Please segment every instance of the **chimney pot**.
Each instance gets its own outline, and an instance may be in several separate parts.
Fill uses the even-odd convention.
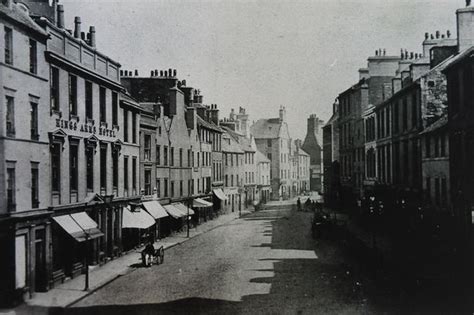
[[[407,50],[405,48],[405,59],[409,59],[408,58],[409,55]]]
[[[169,77],[173,76],[172,75],[172,70],[170,67],[168,71]]]
[[[123,70],[120,70],[120,76],[123,76]]]
[[[386,49],[383,49],[383,54],[385,57],[386,53]]]
[[[442,33],[441,38],[444,39],[445,37],[444,33],[443,35]]]
[[[400,51],[401,59],[404,59],[404,52],[402,48]]]
[[[58,28],[59,28],[63,29],[65,25],[64,20],[64,6],[62,4],[58,4],[57,9],[58,13],[57,14],[57,24]]]
[[[164,76],[167,77],[168,77],[168,71],[165,70],[164,72]]]
[[[160,70],[160,75],[162,78],[164,74],[163,70]]]
[[[176,77],[177,75],[177,71],[175,68],[173,71],[173,76]]]
[[[90,46],[95,48],[96,46],[96,33],[95,26],[90,26],[89,31],[89,44]]]
[[[434,35],[432,34],[430,34],[430,38],[433,40],[434,39]]]
[[[412,52],[410,52],[410,59],[413,59],[414,57],[414,53]]]
[[[429,38],[429,34],[427,31],[425,34],[425,40],[428,40]]]
[[[137,69],[135,69],[135,76],[138,76],[139,74]]]
[[[152,78],[154,75],[154,70],[151,70],[150,75]]]
[[[183,87],[184,86],[186,86],[186,80],[182,80]]]
[[[86,39],[86,37],[85,32],[81,32],[81,36],[80,36],[83,41],[87,40]]]
[[[80,38],[81,34],[81,18],[78,16],[76,16],[75,19],[74,24],[75,22],[74,37],[76,38]]]
[[[375,51],[375,56],[378,56],[378,50]]]
[[[131,77],[133,76],[132,71],[129,71],[128,75]]]
[[[440,37],[440,31],[436,31],[436,39],[439,39]]]
[[[450,38],[451,34],[450,30],[447,30],[447,34],[446,32],[447,38]]]
[[[158,75],[158,71],[156,68],[154,71],[154,76],[157,77]]]

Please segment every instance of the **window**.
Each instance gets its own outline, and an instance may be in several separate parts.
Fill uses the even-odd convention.
[[[60,184],[60,180],[61,176],[60,172],[61,158],[61,149],[62,145],[59,143],[54,143],[52,144],[51,153],[51,166],[52,174],[51,178],[52,182],[52,192],[55,193],[59,193],[61,185]]]
[[[38,163],[31,163],[31,196],[32,208],[38,208],[39,206],[39,180]]]
[[[446,155],[446,146],[445,135],[443,134],[441,135],[440,136],[440,156],[445,157]]]
[[[272,154],[271,153],[267,153],[267,157],[271,162],[272,158]]]
[[[132,189],[136,190],[137,176],[137,161],[136,157],[133,157],[132,160]]]
[[[93,191],[94,189],[94,148],[90,146],[86,148],[86,170],[87,186],[87,190],[89,191]]]
[[[268,148],[272,147],[272,141],[273,140],[269,139],[267,141],[267,147],[270,147]]]
[[[164,197],[168,197],[168,180],[166,177],[164,180]]]
[[[106,191],[107,187],[107,146],[105,145],[101,145],[100,148],[100,188]]]
[[[129,158],[128,156],[124,156],[124,178],[123,183],[124,181],[124,187],[125,191],[128,191],[129,186],[128,179],[128,170]]]
[[[231,186],[234,186],[234,176],[232,173],[231,178]]]
[[[38,104],[31,101],[30,106],[30,136],[32,140],[37,140],[39,139],[38,130]]]
[[[5,45],[4,58],[6,64],[8,64],[12,65],[13,63],[13,58],[12,33],[12,29],[8,28],[9,27],[4,27],[4,41]]]
[[[14,109],[14,98],[9,96],[6,96],[6,130],[7,136],[12,137],[14,137],[15,133]]]
[[[151,170],[145,170],[144,186],[145,194],[146,195],[151,195]]]
[[[162,134],[162,128],[160,125],[158,128],[158,133],[160,137]]]
[[[136,113],[134,111],[132,114],[132,143],[136,143],[136,139],[137,127]]]
[[[182,167],[183,165],[183,150],[181,147],[179,150],[179,166]]]
[[[16,201],[15,174],[15,167],[12,165],[7,167],[7,207],[8,211],[15,211],[16,207]]]
[[[170,166],[174,166],[174,147],[170,147]]]
[[[161,159],[161,149],[160,145],[156,145],[156,164],[159,165],[160,165],[161,161],[160,163]]]
[[[114,125],[118,125],[118,95],[116,92],[112,92],[112,124]]]
[[[86,115],[86,119],[93,119],[93,92],[92,83],[88,81],[85,81],[85,99]]]
[[[76,144],[72,144],[71,142],[69,149],[70,149],[69,156],[69,177],[70,191],[75,193],[78,189],[78,145]]]
[[[188,149],[187,154],[187,166],[190,167],[191,167],[192,151]]]
[[[124,122],[123,123],[124,141],[127,142],[129,141],[128,136],[129,129],[128,120],[128,112],[125,108],[123,111],[123,118]]]
[[[99,92],[99,107],[100,111],[99,116],[100,122],[106,122],[106,90],[104,87],[100,87]]]
[[[440,140],[439,142],[439,137],[434,137],[434,157],[439,157],[440,155],[439,144]]]
[[[29,41],[29,49],[30,69],[30,73],[36,74],[37,72],[37,43],[35,40],[31,39]]]
[[[60,110],[59,97],[59,69],[54,67],[51,67],[51,79],[50,84],[51,92],[50,90],[51,96],[51,110],[55,111],[59,111]]]
[[[435,178],[435,199],[436,205],[440,206],[440,198],[441,200],[440,191],[440,180],[439,178]]]
[[[229,183],[228,180],[228,175],[225,175],[225,185],[227,188]]]
[[[403,100],[402,111],[402,117],[403,131],[407,130],[408,126],[408,115],[407,110],[408,112],[408,106],[406,96]]]
[[[151,159],[151,135],[147,134],[145,134],[144,137],[144,160],[146,161],[150,161]]]
[[[441,181],[441,206],[446,207],[447,205],[447,197],[448,199],[447,192],[447,182],[446,178],[442,178]]]
[[[161,187],[160,183],[160,179],[156,179],[156,192],[158,199],[160,196],[161,189],[160,185]]]
[[[175,182],[173,181],[171,181],[171,185],[170,189],[171,197],[174,197],[175,195],[175,188],[174,190],[175,186]]]
[[[163,163],[166,167],[168,164],[168,148],[169,147],[165,146],[163,148]]]
[[[425,157],[429,158],[430,156],[431,158],[431,139],[429,135],[427,135],[425,139]]]
[[[180,196],[183,196],[183,180],[180,180],[179,184]]]
[[[70,115],[77,115],[77,77],[73,75],[69,74],[68,84],[69,96],[69,109]]]
[[[417,126],[417,118],[418,120],[417,113],[417,99],[416,94],[413,94],[412,97],[412,105],[411,103],[412,109],[412,128],[416,128]]]
[[[117,150],[113,150],[112,153],[113,172],[113,189],[118,189],[119,175],[118,173],[119,171],[118,167],[119,163],[119,151]]]

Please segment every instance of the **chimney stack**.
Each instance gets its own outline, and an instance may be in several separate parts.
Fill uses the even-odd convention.
[[[65,25],[64,20],[64,6],[62,4],[58,4],[57,9],[57,27],[63,29],[64,29]]]
[[[470,1],[467,7],[456,10],[457,20],[457,27],[458,35],[457,33],[458,48],[458,52],[461,52],[473,46],[474,46],[474,7],[470,6]]]
[[[440,32],[438,29],[436,32],[436,39],[439,39],[440,37]]]
[[[76,38],[80,38],[81,36],[81,18],[78,16],[76,16],[75,19],[74,24],[75,22],[74,37]]]
[[[89,44],[90,46],[95,48],[96,46],[96,33],[95,26],[90,26],[89,31],[90,36],[89,40]]]

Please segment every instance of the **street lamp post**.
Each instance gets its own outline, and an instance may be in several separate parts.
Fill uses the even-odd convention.
[[[190,213],[189,215],[190,201],[191,200],[188,196],[187,209],[187,238],[191,237],[190,236],[190,231],[189,233],[190,225]]]

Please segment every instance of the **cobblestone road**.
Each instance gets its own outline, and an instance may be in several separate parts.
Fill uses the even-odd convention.
[[[310,233],[311,214],[286,210],[265,210],[238,219],[166,251],[165,264],[148,268],[138,268],[133,272],[116,280],[68,309],[66,313],[130,314],[183,313],[215,313],[316,314],[337,314],[368,313],[368,308],[363,292],[357,284],[358,280],[347,270],[343,255],[335,245],[325,241],[318,242],[312,239]]]

